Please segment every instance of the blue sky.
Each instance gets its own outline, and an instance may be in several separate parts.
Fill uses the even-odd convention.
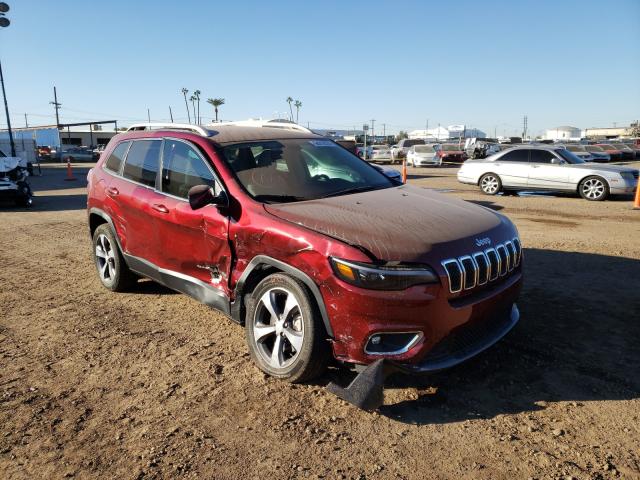
[[[523,115],[528,115],[530,132],[565,124],[586,127],[627,123],[640,118],[640,0],[576,1],[322,1],[163,1],[9,0],[11,27],[0,30],[0,51],[12,121],[17,126],[24,126],[24,113],[29,113],[29,124],[53,124],[52,87],[58,87],[62,123],[116,118],[122,122],[145,121],[148,107],[153,120],[167,120],[169,104],[177,120],[187,120],[180,88],[201,89],[203,98],[225,97],[222,119],[245,119],[288,111],[286,96],[303,101],[299,122],[315,127],[352,128],[374,118],[377,130],[386,122],[388,132],[433,126],[465,123],[499,135],[520,133]],[[203,103],[200,109],[207,121],[213,117],[211,106]]]

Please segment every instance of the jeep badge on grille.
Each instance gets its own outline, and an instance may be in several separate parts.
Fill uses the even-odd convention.
[[[476,237],[475,242],[478,247],[486,246],[484,245],[489,245],[492,243],[490,238],[489,237],[485,237],[483,238],[477,238]]]

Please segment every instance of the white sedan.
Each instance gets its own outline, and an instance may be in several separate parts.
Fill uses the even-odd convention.
[[[426,165],[437,166],[442,166],[442,158],[437,153],[441,146],[437,144],[427,144],[425,145],[415,145],[411,147],[407,153],[407,165],[415,167],[428,166]]]
[[[376,161],[391,161],[391,151],[389,145],[373,145],[371,148],[370,160],[375,162]]]
[[[554,191],[577,192],[586,200],[596,201],[603,200],[611,194],[631,194],[636,191],[638,180],[638,170],[626,167],[587,163],[565,148],[554,146],[533,146],[529,145],[506,150],[485,159],[467,160],[458,171],[458,181],[462,183],[478,185],[484,194],[494,195],[501,191],[543,190]]]

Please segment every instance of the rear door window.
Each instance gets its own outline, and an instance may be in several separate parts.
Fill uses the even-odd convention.
[[[163,192],[174,196],[187,199],[190,188],[197,185],[207,185],[216,188],[216,180],[210,168],[206,165],[204,160],[196,151],[193,147],[181,141],[167,139],[164,144],[163,153],[162,186]]]
[[[105,163],[105,168],[115,173],[119,173],[123,159],[131,142],[122,142],[116,146],[109,157]]]
[[[547,150],[531,150],[530,156],[530,162],[535,163],[550,164],[552,159],[556,157],[549,151]]]
[[[133,141],[127,155],[123,171],[123,177],[147,186],[155,187],[159,164],[159,160],[161,144],[161,140],[139,140]]]
[[[515,149],[508,152],[496,161],[504,161],[524,163],[525,162],[529,162],[529,150],[525,149]]]

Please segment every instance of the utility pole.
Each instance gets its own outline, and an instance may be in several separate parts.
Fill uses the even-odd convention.
[[[8,107],[2,70],[1,63],[0,64],[0,81],[2,88],[7,124],[11,148],[12,157],[16,156],[15,146],[14,142],[13,133],[11,128],[10,117]],[[10,24],[10,20],[4,16],[9,10],[9,6],[4,2],[0,2],[0,27],[8,27]]]
[[[28,120],[27,113],[24,114],[25,120],[25,128],[28,128],[29,124],[28,126]]]
[[[172,112],[171,106],[169,106],[169,110],[170,114],[171,123],[174,123]]]
[[[383,123],[383,134],[385,144],[387,142],[386,133],[386,123]]]
[[[59,113],[59,108],[63,105],[57,101],[57,91],[55,85],[54,87],[54,101],[48,103],[54,105],[56,116],[56,125],[58,129],[60,128]]]
[[[372,140],[372,144],[375,144],[375,130],[374,125],[375,123],[375,119],[371,119],[371,125],[372,135],[371,133]]]
[[[528,118],[526,115],[523,118],[523,141],[525,141],[527,136]]]
[[[150,116],[150,112],[149,108],[147,108],[148,118],[148,123],[151,123]]]

